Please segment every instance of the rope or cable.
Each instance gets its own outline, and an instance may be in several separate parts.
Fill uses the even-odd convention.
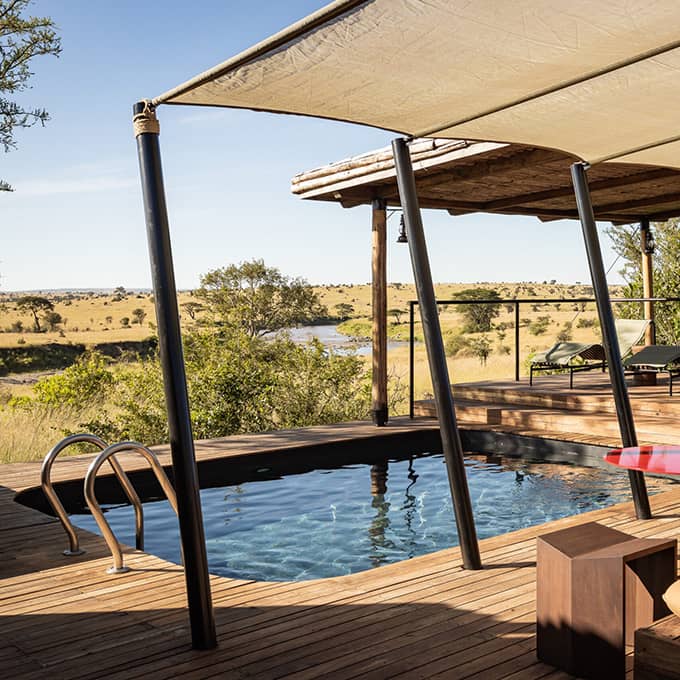
[[[136,137],[143,133],[160,134],[160,125],[155,113],[155,109],[149,100],[145,100],[143,111],[133,116],[133,124],[135,138]]]
[[[622,255],[620,252],[608,268],[605,273],[605,278],[609,274],[619,260],[621,259]],[[569,323],[571,326],[580,315],[582,310],[578,310],[572,319]],[[635,237],[639,231],[639,224],[635,229],[631,235],[631,238]]]

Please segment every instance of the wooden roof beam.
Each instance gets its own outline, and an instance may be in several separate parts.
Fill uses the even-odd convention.
[[[428,175],[416,172],[416,185],[418,190],[454,181],[458,182],[479,179],[490,176],[502,174],[527,167],[563,160],[568,163],[570,157],[560,152],[543,149],[527,149],[509,156],[492,159],[478,159],[470,166],[462,168],[453,168],[436,172]]]
[[[669,178],[675,176],[680,179],[678,171],[665,168],[660,168],[624,176],[591,182],[590,187],[591,194],[603,190],[625,186],[631,186],[653,180]],[[493,210],[563,197],[573,196],[574,190],[570,183],[568,186],[516,196],[512,196],[487,202],[485,206],[486,210]]]
[[[648,206],[653,209],[655,205],[658,211],[658,206],[675,203],[680,214],[680,192],[676,191],[672,193],[653,196],[649,196],[606,204],[594,207],[596,210],[609,211],[626,210],[632,208]]]
[[[542,221],[553,221],[563,219],[578,220],[579,216],[576,210],[539,209],[527,207],[525,208],[513,206],[511,212],[504,213],[498,210],[497,214],[531,216],[536,217]],[[607,221],[625,224],[629,223],[638,222],[643,216],[638,214],[620,213],[605,213],[596,210],[595,218],[599,221]],[[452,208],[447,211],[453,216],[460,216],[468,213],[470,211]],[[680,207],[674,214],[680,215]],[[655,217],[650,214],[650,218]]]

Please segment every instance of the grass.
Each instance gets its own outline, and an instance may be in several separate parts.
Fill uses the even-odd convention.
[[[50,449],[64,437],[67,432],[80,431],[79,423],[95,415],[79,409],[62,407],[56,408],[33,408],[29,411],[18,408],[6,407],[0,409],[0,430],[3,436],[0,440],[0,463],[10,463],[34,461],[41,461]],[[75,446],[67,450],[64,455],[83,452]]]
[[[155,309],[152,295],[148,293],[132,293],[120,299],[113,295],[97,294],[74,294],[70,298],[62,294],[45,294],[54,303],[54,311],[61,315],[64,321],[57,330],[38,333],[32,332],[34,322],[30,313],[26,314],[17,309],[9,294],[0,295],[0,347],[14,347],[24,344],[36,345],[49,343],[94,345],[100,343],[144,340],[155,333]],[[134,323],[133,309],[143,309],[146,315],[141,324]],[[187,292],[179,293],[179,305],[195,298]],[[24,328],[24,332],[12,332],[11,327],[19,321]],[[125,326],[122,321],[126,317],[129,321],[129,325]]]
[[[50,342],[90,344],[144,339],[155,331],[155,314],[151,294],[129,294],[124,297],[91,293],[82,294],[51,296],[57,312],[65,318],[61,331],[43,333],[6,331],[19,320],[27,328],[33,327],[30,316],[20,314],[8,293],[0,296],[0,347],[36,345]],[[66,408],[46,408],[26,411],[0,406],[0,463],[39,460],[68,431],[80,431],[79,423],[93,419],[90,414]],[[572,322],[572,340],[577,341],[597,341],[598,329],[591,327],[577,328],[576,320],[596,318],[594,304],[578,314],[571,303],[561,303],[559,310],[554,306],[523,305],[520,312],[520,366],[523,375],[526,358],[531,353],[551,346],[566,323]],[[447,359],[452,383],[512,378],[514,374],[514,328],[507,328],[503,339],[496,330],[485,335],[493,350],[484,366],[477,357],[462,352]],[[364,337],[371,336],[371,285],[317,286],[316,291],[332,315],[337,304],[351,304],[354,310],[345,327],[346,333]],[[483,284],[478,285],[493,288],[504,298],[550,298],[589,296],[588,287],[525,283]],[[404,340],[408,338],[408,301],[416,299],[413,285],[391,284],[388,289],[388,309],[403,310],[399,324],[395,314],[390,314],[389,333],[391,339]],[[415,348],[415,396],[420,399],[432,392],[425,349],[421,342]],[[408,346],[391,348],[388,357],[389,372],[408,385]],[[441,309],[440,318],[444,338],[458,332],[464,321],[452,305]],[[10,395],[29,396],[33,388],[26,384],[10,384],[5,380],[0,396],[5,403]],[[435,291],[439,299],[448,299],[474,284],[438,284]],[[124,317],[133,318],[132,310],[142,308],[148,314],[142,323],[123,326],[120,320]],[[541,316],[551,317],[543,334],[533,335],[530,329]],[[514,322],[514,314],[504,307],[494,324]],[[179,294],[180,310],[184,303],[195,299],[188,291]],[[422,340],[422,330],[417,315],[416,340]],[[511,354],[503,354],[497,348],[501,344],[511,348]],[[184,314],[183,323],[189,323],[188,315]],[[371,357],[365,357],[369,371]],[[405,414],[408,406],[404,403],[401,409]]]

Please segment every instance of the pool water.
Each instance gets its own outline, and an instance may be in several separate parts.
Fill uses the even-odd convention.
[[[274,580],[303,580],[348,574],[447,548],[458,544],[445,465],[442,455],[423,455],[376,465],[354,465],[331,470],[323,470],[201,491],[210,572],[239,579]],[[628,475],[619,471],[479,456],[466,456],[466,469],[479,539],[630,500]],[[145,551],[178,564],[180,557],[177,519],[166,501],[144,503]],[[132,508],[128,506],[106,507],[108,520],[120,542],[134,546],[134,522]],[[72,515],[75,525],[99,533],[96,523],[90,515]],[[648,478],[649,493],[661,491],[673,483],[669,480]]]

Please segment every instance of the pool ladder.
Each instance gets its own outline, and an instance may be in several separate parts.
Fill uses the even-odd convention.
[[[41,485],[43,492],[63,527],[69,539],[69,548],[62,553],[67,556],[80,555],[86,552],[80,548],[77,533],[55,491],[51,481],[51,471],[54,461],[60,453],[70,446],[77,443],[89,443],[98,447],[100,452],[90,465],[85,478],[84,487],[85,500],[105,539],[113,556],[113,565],[106,573],[124,573],[130,570],[124,563],[121,547],[107,521],[95,494],[95,481],[97,473],[105,462],[109,463],[135,513],[135,546],[139,551],[144,549],[144,529],[142,504],[133,486],[115,455],[122,452],[133,452],[142,455],[147,461],[173,509],[177,513],[176,494],[156,455],[148,448],[137,442],[127,441],[109,445],[97,435],[83,433],[69,436],[60,441],[46,456],[41,467]]]

